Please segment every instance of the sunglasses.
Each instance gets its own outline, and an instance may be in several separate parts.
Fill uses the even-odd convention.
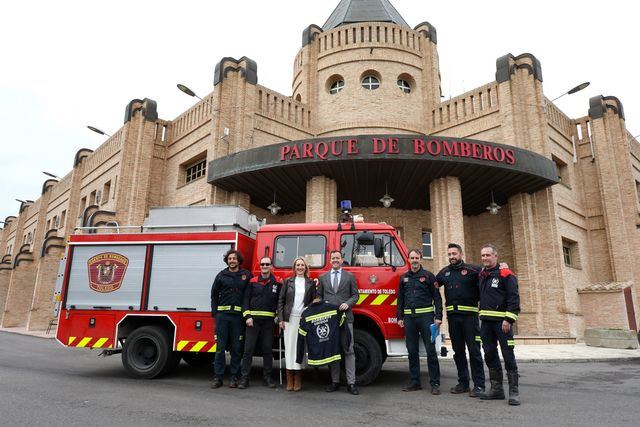
[[[272,264],[270,263],[260,263],[261,266],[269,266]]]

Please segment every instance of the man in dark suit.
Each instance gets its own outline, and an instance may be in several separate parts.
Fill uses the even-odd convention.
[[[342,269],[343,263],[343,258],[340,251],[335,250],[330,253],[330,259],[332,267],[330,271],[319,278],[318,288],[319,294],[326,301],[339,307],[339,310],[346,312],[348,328],[352,338],[347,346],[345,340],[342,340],[342,346],[345,357],[345,368],[348,387],[346,391],[357,396],[359,392],[355,384],[356,381],[353,327],[354,317],[352,312],[352,308],[358,300],[359,294],[357,283],[354,275],[351,273]],[[340,377],[340,361],[330,363],[332,382],[327,388],[328,393],[339,389]]]

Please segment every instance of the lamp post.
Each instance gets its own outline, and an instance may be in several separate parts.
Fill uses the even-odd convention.
[[[212,104],[208,101],[202,98],[195,93],[195,92],[185,85],[178,83],[177,86],[178,89],[187,95],[193,97],[195,97],[209,105],[212,109],[214,108]]]
[[[570,95],[580,91],[584,89],[590,85],[590,82],[587,81],[580,84],[574,87],[566,92],[555,98],[550,101],[553,102],[562,97],[566,95]]]
[[[88,125],[87,124],[87,128],[92,131],[101,135],[104,135],[108,137],[111,137],[111,135],[95,127]]]
[[[61,180],[61,178],[54,174],[49,172],[43,171],[42,172],[43,174],[52,178],[59,180]]]

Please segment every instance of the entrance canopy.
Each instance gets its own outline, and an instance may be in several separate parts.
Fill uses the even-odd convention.
[[[253,204],[266,208],[273,200],[275,190],[277,203],[282,207],[282,213],[291,213],[304,210],[306,206],[306,183],[313,176],[323,176],[336,180],[339,200],[350,199],[354,207],[381,206],[379,200],[387,191],[395,200],[392,207],[403,209],[429,209],[429,182],[448,175],[460,178],[464,215],[474,215],[484,212],[491,199],[492,190],[497,204],[505,204],[510,196],[524,192],[532,193],[558,182],[556,166],[552,161],[536,153],[516,147],[484,141],[437,136],[413,135],[360,135],[322,138],[287,142],[243,151],[211,161],[208,168],[208,182],[228,191],[247,192]]]

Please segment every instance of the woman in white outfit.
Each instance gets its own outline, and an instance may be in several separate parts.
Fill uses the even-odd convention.
[[[293,275],[284,280],[283,286],[279,296],[278,309],[278,316],[280,328],[284,330],[285,356],[287,391],[301,391],[302,375],[303,365],[295,363],[298,331],[302,312],[304,308],[303,301],[306,290],[315,285],[315,281],[309,278],[309,269],[307,264],[302,257],[297,257],[293,263]]]

